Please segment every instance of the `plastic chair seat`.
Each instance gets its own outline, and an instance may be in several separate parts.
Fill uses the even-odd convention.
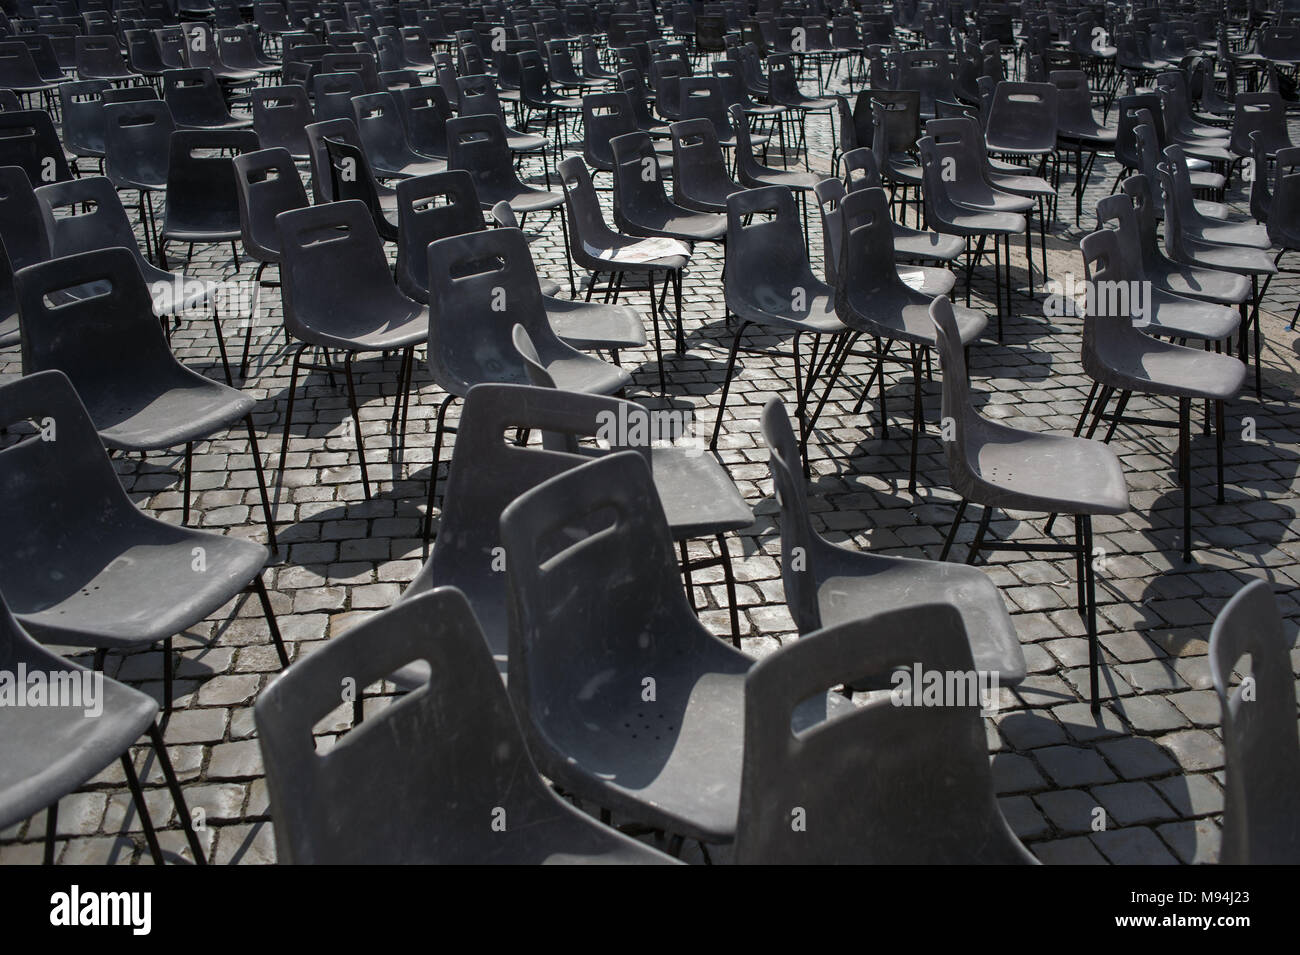
[[[561,194],[527,186],[503,188],[497,188],[495,183],[486,184],[479,180],[476,184],[481,205],[486,209],[490,209],[499,202],[506,201],[517,214],[552,210],[563,205],[564,200]]]
[[[1092,126],[1081,126],[1066,128],[1058,128],[1058,139],[1070,144],[1078,143],[1084,146],[1106,151],[1111,151],[1115,148],[1119,131],[1115,128],[1097,124]]]
[[[676,238],[689,242],[702,241],[717,241],[726,235],[726,216],[714,213],[689,211],[677,205],[663,209],[637,209],[637,220],[627,219],[625,210],[623,226],[629,234],[645,237],[657,237]],[[675,256],[665,262],[685,261],[685,257]]]
[[[1140,352],[1127,345],[1109,349],[1105,343],[1097,343],[1097,354],[1105,367],[1089,373],[1101,383],[1121,390],[1168,397],[1215,400],[1228,400],[1240,394],[1248,371],[1246,365],[1233,356],[1179,345],[1153,338],[1146,338]]]
[[[262,571],[270,554],[264,546],[245,540],[171,525],[142,516],[137,524],[112,528],[111,536],[98,537],[100,547],[63,548],[59,567],[39,570],[21,587],[6,586],[6,594],[14,613],[34,637],[47,643],[109,649],[147,646],[173,636],[220,609]],[[195,546],[203,549],[207,570],[196,574],[189,560],[176,559],[179,551],[188,556]]]
[[[1231,223],[1202,225],[1194,223],[1185,228],[1184,234],[1187,239],[1208,244],[1234,246],[1264,250],[1270,248],[1271,244],[1266,227],[1250,223]]]
[[[43,810],[67,794],[75,790],[110,765],[151,727],[159,707],[151,697],[111,679],[103,680],[100,701],[103,710],[96,719],[86,719],[82,710],[70,707],[4,707],[3,740],[0,749],[0,825],[9,826]],[[51,672],[76,671],[80,668],[50,653],[48,661],[27,661],[30,670],[33,663],[40,663]]]
[[[727,304],[738,317],[745,321],[782,327],[794,332],[834,335],[845,331],[847,326],[837,316],[835,308],[835,291],[828,286],[813,287],[806,290],[806,312],[798,316],[791,315],[791,293],[789,288],[760,285],[761,277],[755,277],[755,282],[746,286],[743,299],[740,295],[728,296]]]
[[[673,538],[679,541],[745,529],[754,523],[754,514],[720,463],[702,448],[652,447],[650,456],[652,476]]]
[[[812,191],[822,179],[818,174],[801,172],[794,170],[780,170],[763,167],[761,172],[754,174],[747,170],[741,171],[739,178],[743,185],[752,188],[767,186],[783,186],[796,191]]]
[[[954,261],[965,251],[965,243],[961,238],[927,230],[918,230],[896,224],[893,229],[894,235],[895,258],[904,261],[915,260],[931,260]]]
[[[972,468],[972,479],[981,486],[975,494],[962,489],[963,496],[991,507],[1034,512],[1097,515],[1126,513],[1129,509],[1128,492],[1122,466],[1107,446],[1088,439],[1030,432],[980,418],[974,422],[967,439],[966,457]]]
[[[1150,335],[1211,341],[1220,341],[1235,333],[1240,326],[1240,318],[1236,310],[1222,305],[1186,298],[1169,292],[1153,284],[1151,290],[1151,312],[1149,320],[1135,318],[1134,325]]]
[[[929,298],[947,294],[955,287],[956,274],[948,269],[918,265],[898,266],[899,276],[907,286]]]
[[[558,389],[593,394],[614,394],[623,390],[632,383],[631,375],[622,368],[581,353],[565,353],[548,360],[543,354],[543,365]]]
[[[1157,286],[1175,294],[1204,300],[1224,305],[1236,305],[1251,299],[1251,285],[1248,277],[1218,270],[1181,267],[1162,258],[1162,263],[1165,267],[1154,271],[1147,269],[1148,276]]]
[[[644,347],[647,342],[643,321],[634,310],[622,306],[560,298],[546,291],[544,282],[543,292],[544,304],[549,324],[557,336],[571,346],[582,349],[623,349]]]
[[[549,141],[541,135],[516,131],[508,127],[506,141],[509,149],[513,152],[531,152],[543,149],[548,145]]]
[[[990,172],[990,180],[996,188],[1021,196],[1031,197],[1035,199],[1042,198],[1050,200],[1056,196],[1056,189],[1046,180],[1038,176],[1011,174],[1000,174],[996,172]]]
[[[935,341],[934,327],[929,316],[930,299],[913,288],[903,301],[900,295],[881,295],[877,288],[868,298],[859,297],[865,290],[850,287],[845,299],[855,322],[859,322],[868,333],[918,344],[933,345]],[[988,320],[984,313],[954,304],[952,308],[963,346],[979,339],[987,329]]]
[[[124,450],[151,450],[175,447],[190,441],[202,440],[249,415],[257,406],[254,398],[181,367],[172,381],[151,380],[143,383],[133,380],[105,380],[101,390],[83,382],[80,394],[105,445]]]
[[[1189,240],[1183,244],[1188,258],[1187,264],[1199,267],[1242,273],[1249,275],[1269,275],[1276,274],[1277,270],[1270,256],[1263,250],[1246,246],[1206,245]]]
[[[823,628],[892,610],[930,603],[950,603],[960,611],[968,637],[976,671],[997,673],[1000,685],[1016,685],[1026,677],[1026,665],[1020,641],[996,587],[983,571],[966,565],[850,551],[836,546],[818,552],[817,604]]]
[[[401,349],[424,342],[428,334],[429,314],[427,309],[412,301],[403,299],[400,304],[387,309],[387,316],[378,310],[367,313],[363,316],[353,316],[354,320],[365,320],[369,326],[364,328],[353,326],[347,329],[347,334],[334,334],[317,327],[294,334],[313,345],[357,351],[384,351]]]

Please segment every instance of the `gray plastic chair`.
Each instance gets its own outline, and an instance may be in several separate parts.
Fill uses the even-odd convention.
[[[162,289],[148,287],[131,250],[111,246],[62,257],[25,268],[15,275],[23,344],[23,374],[56,369],[70,377],[107,447],[127,451],[160,450],[184,445],[182,524],[189,519],[193,446],[242,420],[247,430],[271,549],[276,550],[275,524],[265,482],[252,415],[256,400],[188,369],[174,358],[154,313],[154,304],[161,295],[171,296],[171,281]]]
[[[179,526],[150,517],[135,506],[122,487],[90,417],[65,374],[56,370],[27,375],[0,387],[5,428],[26,421],[54,421],[57,440],[43,440],[38,433],[0,451],[0,520],[7,529],[7,546],[0,553],[0,592],[26,630],[42,643],[95,648],[97,670],[106,651],[142,649],[161,642],[164,648],[162,711],[166,719],[172,703],[172,638],[208,617],[246,589],[258,595],[282,667],[289,662],[261,576],[269,555],[265,547],[247,540]]]
[[[1164,231],[1164,253],[1175,262],[1197,268],[1217,269],[1250,276],[1252,290],[1250,315],[1243,314],[1239,344],[1241,359],[1246,360],[1248,335],[1252,324],[1254,329],[1254,344],[1256,397],[1262,396],[1262,368],[1260,362],[1262,346],[1262,331],[1259,321],[1260,290],[1258,277],[1274,275],[1278,271],[1271,258],[1263,249],[1249,246],[1210,244],[1189,236],[1183,229],[1185,210],[1177,198],[1179,188],[1176,182],[1177,174],[1170,164],[1162,163],[1158,169],[1160,185],[1169,201],[1165,203],[1166,219]]]
[[[995,422],[979,414],[972,404],[964,351],[950,303],[941,295],[929,309],[936,328],[943,387],[942,416],[953,423],[954,440],[944,442],[951,484],[961,499],[939,558],[946,561],[968,504],[977,503],[984,510],[966,562],[973,563],[982,549],[1069,553],[1075,556],[1080,611],[1089,637],[1090,692],[1093,713],[1100,712],[1099,680],[1100,650],[1097,638],[1091,516],[1127,513],[1129,509],[1128,492],[1119,459],[1102,443],[1085,439],[1030,432]],[[986,542],[985,536],[996,509],[1072,515],[1075,519],[1075,541],[1025,545],[1008,541]]]
[[[429,309],[405,296],[396,285],[368,208],[360,201],[348,200],[281,212],[275,219],[280,239],[283,312],[286,330],[296,340],[277,478],[283,479],[298,374],[306,347],[342,350],[355,438],[366,499],[370,499],[370,487],[352,366],[357,354],[395,350],[404,352],[391,428],[397,450],[403,444],[415,345],[428,336]]]
[[[280,864],[672,863],[668,857],[600,824],[563,801],[541,779],[531,761],[505,691],[492,666],[474,615],[463,594],[451,587],[442,587],[391,608],[331,642],[262,692],[254,711],[264,759]],[[426,665],[421,686],[353,729],[322,755],[317,753],[311,727],[338,705],[340,683],[352,678],[362,687],[417,659]]]
[[[274,147],[236,156],[233,160],[240,217],[242,244],[246,254],[259,263],[254,278],[254,298],[246,333],[240,368],[241,378],[246,376],[253,329],[253,320],[258,314],[264,273],[270,265],[280,264],[280,241],[274,218],[282,212],[307,207],[309,202],[291,152],[282,147]]]
[[[280,147],[284,148],[298,161],[309,159],[309,150],[304,127],[316,121],[304,86],[294,83],[281,86],[255,88],[251,93],[251,106],[254,128],[263,149]]]
[[[614,158],[614,185],[613,212],[615,225],[621,233],[641,237],[668,237],[691,243],[699,241],[724,241],[727,231],[727,221],[724,216],[685,209],[668,198],[659,170],[659,161],[649,133],[637,132],[615,137],[609,142]]]
[[[925,431],[923,408],[923,365],[935,340],[929,309],[933,298],[904,284],[893,261],[892,225],[884,189],[858,190],[844,197],[838,212],[838,240],[830,244],[840,254],[833,300],[837,316],[853,333],[840,359],[840,366],[849,357],[852,344],[860,335],[871,335],[876,347],[866,356],[875,361],[873,373],[866,383],[853,414],[859,413],[874,382],[879,384],[878,399],[882,441],[888,437],[884,365],[889,360],[911,368],[913,381],[913,417],[908,490],[915,493],[919,435]],[[958,306],[953,308],[964,348],[978,340],[987,329],[987,318],[980,312]],[[908,355],[895,358],[889,351],[896,342],[908,346]]]
[[[669,128],[673,146],[673,200],[677,205],[699,212],[725,213],[728,196],[743,191],[746,187],[731,179],[726,161],[714,127],[708,119],[696,118],[672,123]]]
[[[533,260],[525,237],[520,229],[495,229],[452,236],[430,243],[427,251],[429,294],[428,359],[433,379],[446,392],[437,412],[424,538],[427,543],[434,504],[446,415],[454,399],[464,397],[473,385],[489,382],[528,383],[527,369],[511,341],[514,325],[523,324],[553,370],[560,388],[594,394],[618,394],[632,382],[625,370],[581,353],[560,341],[549,324]]]
[[[598,451],[577,442],[603,434],[609,421],[652,419],[653,413],[622,399],[517,385],[481,384],[470,389],[458,427],[437,534],[430,558],[401,599],[444,585],[454,585],[466,594],[498,666],[505,675],[508,646],[508,593],[493,550],[500,545],[499,518],[506,506],[521,494],[549,478],[590,460]],[[683,560],[682,569],[689,585],[690,573],[709,566],[722,565],[734,613],[734,580],[723,534],[750,526],[754,517],[723,469],[711,456],[688,454],[688,449],[642,446],[635,449],[650,459],[656,485],[675,541],[715,535],[722,549],[722,559]],[[506,433],[517,430],[541,432],[543,448],[518,446]],[[636,435],[614,433],[613,450],[631,447]],[[410,685],[403,671],[391,678],[400,685]]]
[[[736,193],[728,198],[728,226],[724,292],[727,307],[739,320],[729,353],[721,397],[709,448],[716,449],[741,339],[750,325],[759,325],[772,332],[791,335],[791,351],[776,353],[793,360],[795,401],[800,427],[800,448],[806,464],[808,442],[825,399],[808,415],[807,408],[815,387],[824,376],[827,395],[835,383],[841,350],[849,343],[850,330],[835,313],[835,290],[814,276],[803,246],[794,195],[787,187],[773,186]],[[798,341],[805,333],[814,339],[805,370]]]
[[[544,775],[567,791],[673,836],[669,852],[675,855],[685,837],[705,843],[730,843],[735,833],[742,762],[745,676],[753,661],[710,635],[697,621],[678,577],[668,527],[645,459],[634,451],[612,454],[551,479],[519,497],[503,513],[500,526],[512,603],[508,686],[532,753]],[[825,718],[828,707],[851,706],[847,701],[818,694],[795,715],[796,730]],[[593,579],[602,582],[597,594],[590,589]]]
[[[1294,683],[1281,616],[1269,582],[1257,579],[1240,590],[1221,611],[1211,630],[1209,657],[1211,676],[1221,705],[1226,777],[1220,862],[1224,864],[1295,864],[1300,861],[1300,819],[1294,811],[1294,796],[1300,789],[1300,742],[1297,738]],[[1247,672],[1239,665],[1247,655],[1250,659],[1249,684],[1230,685],[1234,671]]]
[[[775,397],[763,408],[762,432],[770,453],[769,464],[776,499],[781,511],[782,573],[786,602],[801,635],[920,603],[946,603],[958,608],[977,668],[982,672],[997,673],[1000,685],[1014,686],[1025,678],[1026,665],[1017,634],[996,587],[981,570],[962,565],[857,551],[826,541],[814,528],[808,508],[808,489],[801,471],[796,440],[787,413]]]
[[[210,312],[227,383],[232,381],[212,282],[198,280],[181,272],[168,272],[157,268],[140,252],[129,218],[111,181],[104,177],[84,177],[41,187],[34,192],[42,228],[39,232],[48,238],[51,259],[104,248],[121,247],[130,251],[143,278],[150,289],[153,313],[166,323],[166,316],[174,316],[178,325],[181,315]]]
[[[1017,839],[998,807],[978,699],[941,706],[900,706],[890,697],[875,699],[799,734],[792,733],[791,718],[800,702],[831,684],[865,679],[886,684],[892,671],[920,666],[929,672],[970,673],[976,671],[960,613],[948,603],[925,602],[873,612],[806,636],[758,662],[745,680],[744,753],[736,841],[736,862],[743,864],[1034,864],[1036,860]],[[808,823],[802,829],[791,824],[797,810]]]
[[[1097,210],[1100,227],[1115,221],[1122,238],[1134,228],[1127,223],[1130,214],[1135,222],[1144,274],[1158,288],[1183,296],[1225,306],[1236,306],[1243,310],[1252,295],[1250,278],[1220,270],[1196,268],[1173,261],[1164,254],[1157,232],[1157,223],[1152,200],[1151,181],[1141,174],[1127,178],[1121,186],[1122,198],[1129,200],[1127,205],[1118,197],[1108,197],[1098,203]]]
[[[894,222],[893,230],[896,261],[919,263],[931,261],[950,265],[961,256],[965,248],[965,241],[957,236],[945,235],[926,229],[916,229]],[[865,188],[880,188],[884,185],[874,153],[867,146],[842,153],[840,160],[843,170],[842,194]],[[820,202],[827,183],[836,180],[823,180],[818,183],[817,195]],[[837,202],[843,197],[837,191],[834,196]],[[945,294],[942,289],[931,294]]]
[[[236,243],[241,235],[239,208],[232,155],[257,151],[259,147],[256,132],[246,130],[178,130],[171,134],[164,220],[157,237],[160,266],[167,269],[166,242],[171,241],[188,243],[191,254],[195,244],[230,242],[236,270],[240,267]]]
[[[816,184],[815,193],[822,228],[823,246],[823,273],[829,286],[838,285],[838,264],[842,251],[842,203],[847,194],[844,183],[837,179],[826,179]],[[950,293],[955,286],[956,276],[950,269],[919,265],[896,266],[899,276],[913,289],[929,297]],[[913,248],[929,244],[926,233],[891,222],[893,257],[895,264],[912,258],[900,244],[911,244]],[[964,243],[955,237],[928,233],[941,242],[954,242],[957,255],[963,251]],[[900,241],[900,231],[911,234],[916,240],[910,243],[906,234]],[[877,176],[873,188],[882,188]],[[858,150],[867,157],[871,156],[868,151]],[[861,183],[856,191],[868,187]]]
[[[119,759],[154,862],[162,865],[163,856],[129,750],[146,733],[156,755],[196,864],[206,864],[206,857],[192,827],[190,815],[155,718],[159,707],[153,699],[112,679],[104,678],[97,702],[100,712],[95,716],[73,706],[0,706],[0,828],[6,828],[46,809],[45,864],[53,864],[59,800],[74,791]],[[25,632],[0,597],[0,671],[15,675],[22,666],[28,674],[44,673],[52,686],[87,680],[87,670],[41,647]]]
[[[1116,295],[1105,294],[1106,289],[1137,288],[1140,274],[1126,258],[1116,231],[1102,230],[1085,237],[1081,243],[1087,278],[1096,292],[1088,315],[1084,319],[1082,362],[1094,385],[1074,433],[1078,436],[1091,406],[1093,418],[1086,437],[1091,438],[1103,418],[1111,423],[1103,441],[1109,441],[1119,423],[1141,426],[1159,424],[1177,427],[1179,435],[1178,468],[1183,496],[1183,560],[1191,561],[1191,502],[1190,420],[1191,403],[1197,399],[1215,404],[1218,502],[1224,502],[1223,432],[1224,402],[1239,395],[1246,374],[1243,364],[1230,356],[1167,342],[1143,334],[1134,326],[1130,311],[1123,310]],[[1178,399],[1178,419],[1176,423],[1149,417],[1124,417],[1124,411],[1132,392]],[[1116,408],[1109,416],[1104,413],[1111,396],[1117,396]]]
[[[972,272],[984,250],[984,242],[989,236],[993,238],[995,294],[998,309],[999,339],[1003,312],[1003,287],[1006,289],[1006,311],[1011,309],[1010,254],[1010,238],[1024,231],[1028,239],[1029,226],[1027,218],[1017,212],[980,210],[958,201],[943,173],[944,165],[934,140],[927,136],[918,141],[926,225],[940,233],[962,237],[970,254],[966,270],[966,302],[969,307]],[[971,251],[970,238],[979,239],[975,249]]]
[[[382,178],[404,179],[444,171],[448,166],[443,160],[419,154],[411,145],[407,136],[399,97],[394,92],[385,91],[354,96],[351,100],[352,117],[365,153],[375,174]]]
[[[647,341],[642,320],[632,309],[614,304],[559,298],[560,285],[539,275],[539,282],[549,323],[559,338],[573,347],[584,350],[605,350],[610,352],[614,364],[619,365],[619,350],[644,347]],[[498,228],[519,228],[518,220],[507,202],[499,202],[491,211],[491,217]],[[573,211],[565,196],[571,218]],[[574,239],[575,231],[571,237],[571,252]],[[576,156],[571,158],[580,163]]]
[[[604,299],[608,303],[612,295],[614,304],[604,306],[617,308],[617,298],[623,291],[623,281],[629,275],[643,280],[651,299],[650,306],[661,391],[666,391],[658,317],[665,312],[668,285],[672,286],[676,306],[675,333],[678,355],[684,351],[684,329],[681,318],[681,294],[683,273],[690,258],[689,254],[667,256],[646,261],[629,261],[619,258],[619,251],[634,247],[642,240],[613,231],[606,223],[589,173],[581,157],[570,157],[559,164],[560,185],[564,192],[570,227],[567,250],[572,264],[591,273],[585,300],[589,304],[601,273],[609,276]],[[631,327],[622,328],[605,319],[621,338],[634,331]],[[636,327],[642,346],[646,340],[642,321],[636,318]],[[656,297],[655,288],[662,275],[663,293]]]

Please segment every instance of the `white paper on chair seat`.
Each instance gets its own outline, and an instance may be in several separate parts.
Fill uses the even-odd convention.
[[[917,291],[921,290],[925,281],[925,273],[918,270],[900,270],[899,275],[902,281],[910,288]]]
[[[617,249],[596,247],[584,241],[584,248],[587,253],[595,257],[630,264],[638,264],[674,256],[690,256],[691,246],[679,240],[670,238],[647,238]]]

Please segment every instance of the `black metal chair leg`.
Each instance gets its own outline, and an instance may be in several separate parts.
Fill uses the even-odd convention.
[[[46,829],[44,843],[43,865],[54,865],[56,842],[58,810],[58,802],[57,800],[48,807],[46,814]]]
[[[253,421],[250,413],[245,419],[249,436],[250,450],[253,459],[260,497],[268,532],[270,550],[275,553],[278,548],[274,518]]]
[[[155,864],[160,865],[164,864],[162,853],[144,798],[143,793],[128,751],[120,757],[126,779],[135,805],[141,817],[141,821],[147,843]]]
[[[729,354],[727,367],[717,415],[709,447],[711,451],[716,451],[717,443],[724,415],[737,353],[741,337],[750,322],[742,320],[737,329]]]
[[[723,571],[729,606],[733,645],[739,649],[741,645],[741,639],[736,586],[729,548],[725,535],[719,533],[716,537],[720,549],[721,563]]]
[[[169,789],[188,844],[193,854],[196,865],[207,865],[207,860],[200,842],[193,828],[189,810],[165,747],[162,735],[156,723],[152,723],[147,731]]]
[[[289,666],[289,660],[261,573],[252,580],[251,586],[259,599],[277,655],[283,668]]]
[[[939,557],[939,561],[946,561],[948,557],[954,542],[968,504],[968,502],[964,497],[959,503],[951,525]]]
[[[424,556],[428,556],[428,548],[431,535],[432,513],[435,505],[437,484],[441,450],[445,427],[445,418],[451,404],[455,399],[455,395],[447,394],[440,405],[436,416],[435,438],[427,498],[427,503],[422,535]]]
[[[364,449],[364,445],[359,415],[352,365],[354,353],[349,351],[345,354],[344,369],[347,383],[349,404],[355,430],[355,440],[358,452],[363,485],[364,495],[367,500],[371,499],[371,494]]]
[[[991,520],[993,508],[984,504],[979,526],[978,525],[975,537],[969,550],[966,563],[972,565],[976,562]]]

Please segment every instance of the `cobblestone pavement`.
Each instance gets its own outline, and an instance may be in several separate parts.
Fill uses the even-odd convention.
[[[1296,277],[1279,276],[1264,303],[1264,398],[1247,394],[1227,407],[1227,500],[1213,503],[1213,438],[1193,433],[1195,560],[1182,564],[1180,496],[1175,473],[1176,430],[1121,426],[1112,444],[1125,468],[1133,505],[1129,514],[1096,520],[1105,707],[1096,721],[1087,706],[1087,641],[1074,608],[1073,562],[1004,553],[992,555],[984,568],[1000,589],[1024,647],[1030,676],[1016,690],[1001,689],[1001,708],[986,726],[1000,804],[1015,832],[1046,863],[1184,863],[1216,861],[1223,799],[1223,753],[1207,655],[1208,627],[1229,596],[1254,577],[1272,581],[1293,641],[1300,612],[1297,522],[1300,415],[1294,406],[1300,361],[1297,335],[1285,328],[1298,297]],[[266,579],[291,658],[299,659],[395,600],[421,566],[419,527],[430,469],[437,390],[423,364],[416,370],[406,455],[396,466],[386,449],[399,362],[374,356],[357,362],[362,424],[375,494],[364,500],[344,391],[313,371],[300,389],[277,514],[281,547]],[[217,863],[272,863],[276,855],[252,705],[279,670],[256,600],[239,599],[175,641],[176,704],[164,735],[190,805],[203,810],[202,841]],[[907,493],[911,374],[892,365],[887,374],[891,427],[887,441],[879,436],[874,393],[858,415],[851,412],[870,368],[851,362],[811,441],[811,510],[830,539],[888,554],[937,557],[954,503],[938,438],[939,385],[927,381],[917,493]],[[773,395],[791,399],[788,359],[743,354],[723,425],[719,454],[758,516],[753,528],[732,537],[745,650],[760,657],[795,637],[780,581],[778,527],[758,421],[763,404]],[[971,348],[971,376],[988,414],[1029,430],[1069,433],[1091,383],[1080,368],[1080,319],[1044,317],[1041,275],[1033,301],[1017,293],[1002,341],[985,340]],[[671,402],[692,408],[706,438],[717,410],[730,336],[723,322],[722,261],[713,248],[697,249],[685,281],[686,355],[665,357]],[[119,765],[60,803],[58,861],[122,864],[149,860]],[[193,525],[265,541],[247,438],[239,429],[195,449]],[[257,320],[250,377],[241,386],[257,399],[258,439],[270,467],[282,432],[289,379],[277,292],[269,290]],[[136,502],[159,518],[180,522],[179,450],[115,458],[118,472]],[[189,858],[156,762],[142,749],[135,755],[165,850]],[[188,365],[219,379],[220,359],[210,323],[194,319],[175,330],[172,347]],[[161,698],[162,653],[158,649],[108,657],[107,673]],[[42,858],[43,815],[0,832],[0,863],[36,863]],[[1073,220],[1054,223],[1048,240],[1050,277],[1083,276]],[[559,224],[528,221],[541,274],[567,281]],[[730,629],[720,569],[695,576],[704,623],[719,636]],[[197,248],[190,271],[202,278],[252,278],[248,261],[237,271],[228,246]],[[629,396],[660,407],[652,347],[622,355],[636,380]],[[997,538],[1042,539],[1042,518],[1012,514],[992,523]],[[824,116],[809,121],[812,168],[828,170],[831,139]],[[1086,228],[1095,200],[1108,192],[1119,167],[1100,162],[1084,202]],[[1168,419],[1175,411],[1169,402],[1133,398],[1130,414]],[[349,712],[343,706],[318,726],[323,746],[349,725]],[[990,270],[974,279],[975,302],[988,308],[993,298]],[[16,348],[0,354],[0,376],[8,381],[21,372]],[[1024,247],[1014,250],[1013,281],[1024,288]],[[748,345],[777,347],[779,340],[751,331]],[[821,266],[820,228],[812,236],[814,262]],[[1104,808],[1106,828],[1094,832],[1095,808]],[[1061,214],[1073,213],[1065,177]],[[1245,209],[1240,182],[1228,197]],[[969,541],[976,523],[968,520],[958,541]],[[242,333],[229,321],[231,349]]]

